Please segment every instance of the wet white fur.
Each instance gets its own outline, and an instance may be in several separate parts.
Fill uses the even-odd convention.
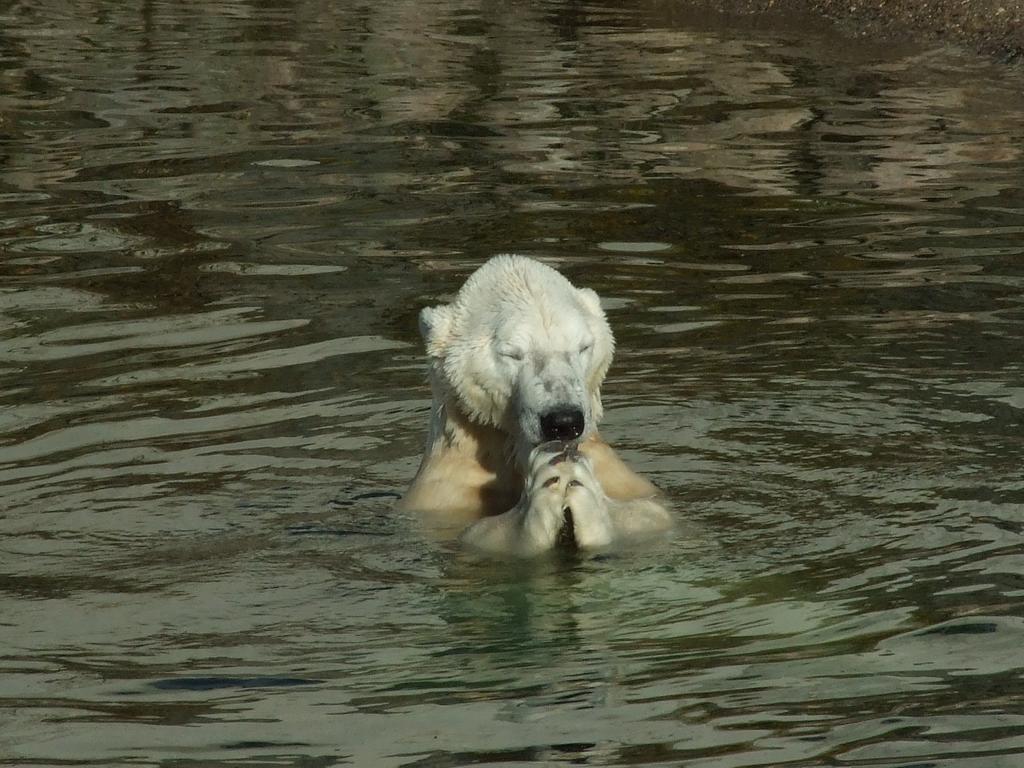
[[[556,270],[525,257],[505,255],[490,259],[467,280],[452,303],[423,309],[419,321],[426,347],[433,402],[426,451],[417,474],[401,505],[442,523],[470,523],[462,538],[473,547],[497,553],[533,555],[553,547],[566,505],[572,508],[577,542],[583,548],[604,547],[617,538],[668,528],[671,517],[658,501],[656,488],[627,468],[598,434],[597,425],[603,414],[600,389],[614,352],[614,340],[597,295],[590,289],[575,287]],[[534,450],[543,440],[539,417],[553,408],[578,407],[584,414],[584,432],[580,439],[581,460],[551,465]]]

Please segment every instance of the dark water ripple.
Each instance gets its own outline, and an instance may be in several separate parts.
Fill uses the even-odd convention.
[[[0,765],[389,765],[548,764],[734,766],[1016,766],[1024,753],[1022,408],[1024,175],[1021,74],[946,50],[924,51],[838,40],[815,28],[758,29],[656,3],[489,5],[321,2],[182,4],[61,1],[0,7]],[[602,292],[620,347],[607,389],[608,435],[670,494],[682,521],[675,539],[647,550],[527,565],[476,563],[390,508],[415,468],[429,405],[414,325],[418,307],[445,299],[483,258],[507,250],[536,255]]]

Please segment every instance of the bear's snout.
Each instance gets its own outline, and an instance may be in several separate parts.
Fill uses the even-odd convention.
[[[576,407],[569,406],[554,409],[544,414],[540,418],[541,433],[546,440],[560,440],[564,441],[573,440],[581,436],[585,426],[585,419],[583,411]]]

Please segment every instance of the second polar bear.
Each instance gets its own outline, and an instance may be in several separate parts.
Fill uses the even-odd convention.
[[[466,281],[451,304],[425,308],[420,313],[420,329],[426,345],[433,399],[425,456],[401,506],[446,522],[469,523],[462,539],[472,547],[497,553],[531,556],[563,544],[586,549],[605,547],[614,540],[669,528],[672,517],[659,501],[656,488],[626,466],[596,432],[602,415],[601,386],[613,356],[614,340],[598,298],[591,289],[575,287],[556,270],[523,256],[503,255],[490,259]]]

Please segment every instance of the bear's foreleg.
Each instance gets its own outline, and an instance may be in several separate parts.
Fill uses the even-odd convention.
[[[569,460],[568,472],[569,478],[565,494],[564,505],[572,519],[573,531],[576,545],[582,549],[594,549],[608,546],[612,541],[614,534],[608,499],[594,474],[591,462],[584,456],[578,454]]]
[[[499,515],[482,519],[468,528],[462,535],[462,541],[472,548],[493,553],[530,557],[552,549],[565,522],[564,512],[566,488],[570,478],[565,463],[553,461],[550,454],[536,449],[530,459],[530,469],[521,498],[515,507]]]

